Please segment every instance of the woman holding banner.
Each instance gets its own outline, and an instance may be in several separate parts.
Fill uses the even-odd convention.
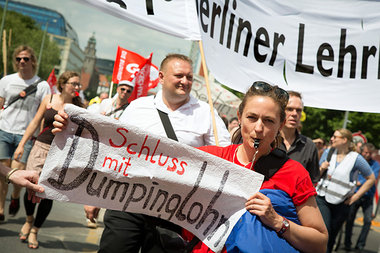
[[[24,145],[33,135],[44,119],[43,129],[36,140],[29,156],[26,167],[26,170],[34,170],[40,173],[42,169],[49,150],[54,137],[51,131],[54,128],[52,124],[54,120],[54,116],[58,111],[63,109],[65,103],[71,103],[83,107],[83,104],[79,95],[79,91],[81,87],[78,73],[71,71],[66,71],[59,77],[57,87],[60,92],[60,94],[47,95],[43,100],[35,116],[28,126],[23,137],[20,142],[14,154],[15,159],[17,160],[21,158],[24,151]],[[19,236],[20,240],[24,241],[28,240],[28,247],[34,249],[38,248],[37,234],[39,230],[49,214],[51,210],[53,202],[49,199],[42,199],[38,207],[36,218],[34,218],[34,212],[36,204],[29,200],[26,192],[24,198],[24,204],[27,216],[26,221],[21,230]]]
[[[245,206],[247,211],[236,224],[226,242],[224,252],[314,252],[325,253],[328,236],[327,231],[315,200],[316,193],[308,173],[299,163],[288,158],[285,153],[276,148],[280,140],[279,133],[285,122],[285,109],[288,99],[287,92],[276,86],[272,86],[264,82],[255,82],[248,91],[239,107],[238,115],[240,126],[232,138],[236,139],[242,139],[242,144],[236,144],[225,147],[208,146],[200,148],[205,151],[257,172],[264,174],[265,178],[261,190],[249,198]],[[210,252],[206,245],[201,242],[194,247],[192,252]],[[193,237],[186,230],[183,237],[190,241]]]

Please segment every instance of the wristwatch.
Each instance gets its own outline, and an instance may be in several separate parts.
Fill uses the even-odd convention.
[[[283,218],[282,225],[281,229],[277,232],[278,236],[283,237],[283,234],[289,229],[290,225],[290,224],[289,220],[284,217]]]

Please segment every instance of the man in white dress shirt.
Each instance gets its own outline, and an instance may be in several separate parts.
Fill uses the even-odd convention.
[[[143,97],[135,100],[128,106],[120,117],[120,121],[145,129],[150,132],[163,136],[167,136],[165,130],[157,109],[167,113],[175,133],[179,142],[195,147],[207,145],[215,145],[210,107],[207,103],[198,100],[190,94],[193,78],[192,61],[186,56],[178,54],[169,54],[162,62],[160,68],[159,76],[162,89],[154,96]],[[104,217],[105,228],[101,239],[99,252],[139,252],[140,248],[142,253],[152,252],[157,253],[162,252],[154,246],[153,237],[149,237],[150,231],[146,229],[147,224],[144,215],[112,210],[107,210]],[[225,146],[230,144],[230,136],[222,120],[215,111],[216,122],[220,146]],[[94,212],[90,208],[87,212],[88,218],[92,219]]]

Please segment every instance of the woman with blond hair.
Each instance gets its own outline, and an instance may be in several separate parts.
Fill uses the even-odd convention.
[[[342,225],[347,218],[351,204],[358,200],[366,192],[371,188],[375,181],[374,175],[367,161],[359,154],[355,150],[352,140],[352,133],[346,129],[337,129],[331,138],[331,146],[334,150],[329,149],[324,152],[320,160],[320,168],[321,178],[317,186],[317,203],[320,210],[329,233],[329,238],[327,248],[327,252],[332,252],[336,237]],[[355,190],[359,172],[366,178],[365,182],[355,194]]]
[[[43,128],[37,138],[29,156],[27,163],[26,170],[35,170],[40,173],[44,164],[54,136],[51,131],[54,128],[52,124],[54,120],[54,116],[58,111],[63,109],[65,103],[71,103],[83,107],[83,104],[79,95],[79,91],[81,87],[78,73],[71,71],[66,71],[59,77],[57,87],[60,93],[61,94],[46,95],[41,104],[35,116],[28,126],[15,152],[14,156],[16,160],[21,158],[24,151],[24,144],[31,138],[33,134],[38,128],[43,120]],[[53,204],[52,200],[46,199],[41,200],[37,211],[36,218],[34,218],[35,203],[28,199],[27,193],[24,194],[24,204],[27,216],[25,224],[22,227],[19,236],[21,241],[28,241],[28,247],[34,249],[38,248],[37,234],[50,212]]]

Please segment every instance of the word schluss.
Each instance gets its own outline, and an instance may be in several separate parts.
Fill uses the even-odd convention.
[[[177,158],[161,153],[158,155],[156,152],[160,144],[160,140],[156,141],[154,148],[152,148],[147,144],[149,136],[147,134],[142,144],[134,142],[129,143],[127,138],[128,130],[124,128],[118,128],[116,131],[122,139],[120,144],[120,140],[110,138],[109,143],[112,147],[116,148],[120,148],[125,147],[128,154],[133,155],[137,155],[138,158],[145,155],[145,160],[153,164],[157,163],[160,167],[166,167],[166,171],[175,172],[179,175],[183,175],[185,172],[185,168],[188,164],[184,161],[181,161]],[[105,166],[107,159],[109,162],[109,168],[111,168],[112,163],[115,163],[115,171],[118,166],[118,161],[109,157],[105,157],[103,164],[103,168]],[[150,151],[153,150],[153,152]]]

